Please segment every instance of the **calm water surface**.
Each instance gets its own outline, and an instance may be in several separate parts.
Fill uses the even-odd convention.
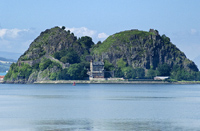
[[[174,85],[152,84],[77,84],[75,87],[70,84],[35,84],[31,85],[13,84],[0,84],[0,131],[55,131],[53,130],[62,131],[68,130],[70,131],[86,131],[90,130],[95,131],[133,131],[142,130],[150,131],[148,130],[157,131],[164,130],[169,131],[176,130],[200,130],[200,85]]]

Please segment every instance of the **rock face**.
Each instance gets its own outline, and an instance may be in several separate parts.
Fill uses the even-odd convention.
[[[30,60],[31,61],[36,60],[40,58],[45,55],[50,55],[58,51],[71,49],[72,47],[80,56],[83,52],[83,50],[81,46],[77,41],[77,37],[74,36],[74,34],[64,30],[58,27],[54,27],[56,28],[48,29],[40,34],[31,44],[29,48],[19,59],[19,61],[26,61]]]
[[[198,69],[194,62],[186,58],[185,54],[178,49],[175,45],[171,43],[169,38],[164,35],[160,36],[157,30],[150,29],[150,31],[148,32],[136,30],[131,30],[118,33],[115,34],[110,36],[101,44],[93,48],[92,52],[94,59],[99,60],[103,59],[107,59],[108,61],[116,66],[116,62],[121,58],[125,61],[126,61],[128,65],[133,67],[134,68],[138,67],[146,69],[150,69],[151,68],[155,69],[160,65],[165,63],[171,66],[171,69],[174,65],[178,65],[182,68],[184,68],[188,71],[198,71]]]

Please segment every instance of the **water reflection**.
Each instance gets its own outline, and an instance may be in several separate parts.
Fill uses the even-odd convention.
[[[199,130],[199,126],[191,126],[185,121],[162,121],[145,120],[147,121],[141,120],[88,120],[85,119],[81,120],[47,120],[39,121],[34,123],[36,127],[35,130],[38,131],[73,131],[75,130],[86,131],[90,130],[95,131],[141,131],[161,131],[163,130],[168,131],[181,131],[188,130],[197,131]],[[198,122],[200,121],[196,121],[196,124],[200,123]]]
[[[5,97],[25,98],[36,99],[56,99],[73,100],[79,100],[77,99],[86,100],[91,100],[89,99],[98,100],[106,100],[123,101],[144,101],[142,100],[149,101],[164,101],[162,100],[171,101],[177,100],[184,101],[199,101],[200,103],[200,98],[198,97],[173,97],[153,96],[104,96],[100,97],[98,96],[94,96],[72,95],[6,95]],[[0,98],[5,98],[2,96],[0,96]]]
[[[65,130],[63,131],[68,130],[66,131],[71,130],[69,131],[74,130],[93,130],[93,126],[91,121],[85,120],[42,120],[44,121],[39,121],[34,123],[36,126],[36,131],[42,131],[46,130],[51,131],[58,131],[56,130],[60,131]]]
[[[169,100],[178,99],[175,97],[151,97],[141,96],[135,97],[131,96],[133,97],[129,96],[131,97],[117,97],[107,98],[107,100],[131,100],[135,101],[142,100],[149,100],[147,101],[156,100],[166,100],[164,99]]]

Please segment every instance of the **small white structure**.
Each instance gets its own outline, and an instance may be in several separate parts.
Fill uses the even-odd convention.
[[[0,76],[0,81],[3,81],[4,77],[5,76]]]
[[[154,77],[154,80],[165,80],[171,78],[168,76],[158,76]]]

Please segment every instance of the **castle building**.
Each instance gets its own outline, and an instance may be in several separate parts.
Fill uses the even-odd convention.
[[[90,64],[90,69],[89,73],[88,73],[90,78],[104,78],[104,62],[100,61],[99,62],[95,62],[91,61]]]

